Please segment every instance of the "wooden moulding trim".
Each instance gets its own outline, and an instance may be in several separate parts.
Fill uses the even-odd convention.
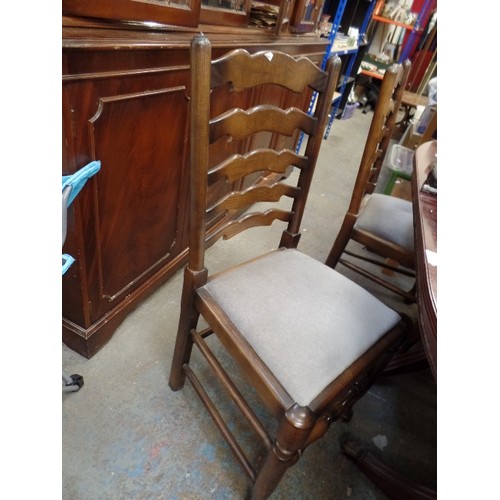
[[[120,71],[116,71],[93,73],[87,73],[67,75],[63,75],[62,80],[63,82],[85,81],[93,79],[104,79],[131,76],[142,76],[150,74],[155,74],[173,72],[189,71],[189,65],[180,65],[178,66],[152,68]]]
[[[96,38],[102,36],[97,34],[105,30],[112,32],[125,32],[136,33],[132,36],[138,36],[141,32],[145,37],[149,34],[157,37],[162,34],[172,34],[188,36],[191,39],[194,33],[202,32],[205,34],[218,34],[226,36],[234,34],[238,36],[257,37],[292,37],[299,40],[303,38],[314,39],[326,45],[328,44],[328,39],[319,37],[313,32],[308,32],[302,33],[297,37],[297,33],[281,32],[277,35],[274,29],[267,29],[250,26],[233,26],[201,22],[195,27],[157,23],[153,24],[139,21],[122,21],[107,19],[75,17],[71,16],[62,16],[63,38],[67,38],[65,35],[72,32],[78,33],[84,30],[88,33],[96,34]],[[248,14],[241,14],[241,17],[248,17]]]
[[[193,36],[201,31],[209,36],[213,48],[228,48],[251,46],[262,46],[269,50],[272,46],[294,46],[301,47],[309,45],[324,54],[324,50],[328,44],[328,39],[305,33],[300,35],[286,33],[276,34],[253,28],[236,28],[208,25],[199,25],[198,29],[189,29],[185,28],[181,31],[174,29],[162,31],[142,30],[132,27],[120,27],[122,29],[82,27],[63,27],[62,34],[62,50],[70,50],[75,49],[82,50],[111,49],[115,50],[182,49],[188,50]]]
[[[179,268],[187,262],[188,251],[186,249],[170,262],[160,271],[144,282],[140,286],[124,299],[117,303],[117,305],[93,323],[86,329],[65,318],[62,319],[63,333],[63,342],[69,347],[89,359],[101,349],[111,338],[116,329],[123,321],[133,308],[137,306],[160,286],[166,282]]]

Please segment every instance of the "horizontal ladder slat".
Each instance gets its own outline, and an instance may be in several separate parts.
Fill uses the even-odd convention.
[[[232,83],[232,90],[237,91],[263,84],[274,84],[279,85],[297,93],[302,93],[308,85],[313,89],[320,92],[324,90],[327,82],[327,74],[312,63],[310,59],[303,57],[295,59],[286,54],[267,51],[262,51],[252,55],[240,48],[212,63],[212,88],[228,81]],[[267,71],[267,67],[271,67],[273,71]],[[289,78],[292,73],[293,78]]]
[[[299,155],[288,149],[279,152],[269,149],[260,149],[244,155],[236,154],[227,159],[209,171],[208,178],[209,183],[215,182],[224,176],[228,182],[233,182],[251,173],[261,171],[267,171],[285,174],[287,168],[292,165],[302,169],[306,167],[308,163],[307,157]]]
[[[296,187],[281,183],[278,183],[271,186],[262,186],[252,187],[244,191],[239,191],[233,192],[227,195],[212,206],[207,209],[207,216],[226,211],[236,211],[244,209],[257,202],[278,202],[283,196],[296,197],[301,190]]]
[[[228,136],[237,141],[241,140],[257,132],[266,131],[288,136],[292,136],[295,131],[300,130],[310,135],[314,134],[317,126],[317,119],[294,107],[283,110],[277,107],[270,105],[260,105],[248,110],[244,110],[237,108],[229,111],[215,118],[210,121],[210,143],[213,143],[222,137]]]

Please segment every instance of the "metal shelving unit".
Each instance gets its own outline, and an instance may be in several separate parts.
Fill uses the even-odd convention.
[[[328,124],[323,138],[327,139],[329,135],[333,121],[337,118],[341,117],[348,99],[349,94],[354,83],[357,72],[366,46],[365,37],[367,28],[371,19],[376,2],[375,0],[341,0],[336,3],[335,0],[325,3],[324,13],[328,13],[329,9],[335,8],[335,12],[332,23],[332,28],[329,35],[329,43],[324,61],[333,54],[339,55],[343,60],[342,74],[338,90],[340,97],[335,100],[332,104],[332,108]],[[334,43],[341,27],[345,30],[353,26],[359,29],[359,33],[356,43],[353,47],[347,48],[340,48]],[[349,5],[349,9],[345,8]]]
[[[339,84],[333,100],[329,121],[324,134],[324,139],[328,138],[332,124],[335,118],[341,118],[350,91],[362,59],[362,55],[359,50],[366,48],[365,35],[377,0],[326,0],[322,14],[328,14],[332,16],[332,27],[328,36],[329,40],[322,63],[322,69],[326,67],[327,60],[333,54],[337,54],[343,59]],[[335,42],[340,28],[347,32],[347,28],[354,26],[359,29],[358,39],[353,47],[340,47]],[[314,93],[310,103],[308,113],[312,114],[318,94]],[[297,152],[301,149],[303,134],[301,134],[296,148]]]
[[[379,61],[372,55],[368,54],[365,62],[378,67],[377,71],[372,71],[363,69],[362,73],[367,76],[378,79],[383,79],[383,70],[395,62],[401,63],[407,59],[411,60],[418,42],[418,35],[422,33],[429,19],[432,10],[436,8],[437,0],[423,0],[419,2],[414,1],[414,5],[411,11],[417,14],[415,22],[411,25],[392,19],[381,16],[380,12],[385,4],[385,0],[378,0],[376,5],[375,12],[372,16],[372,20],[376,27],[380,25],[387,26],[395,26],[405,31],[400,44],[396,44],[399,48],[397,57],[390,61],[384,63]],[[374,42],[376,37],[372,37],[372,43]]]

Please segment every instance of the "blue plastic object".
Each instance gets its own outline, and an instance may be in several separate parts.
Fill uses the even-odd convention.
[[[62,187],[63,191],[66,186],[71,186],[72,190],[67,202],[67,206],[70,205],[81,190],[85,184],[87,180],[100,170],[101,165],[100,161],[93,161],[71,175],[62,176]]]
[[[100,169],[101,165],[100,161],[93,161],[75,173],[71,175],[62,176],[62,239],[63,245],[66,237],[67,209],[82,189],[89,178],[96,174]],[[75,260],[70,254],[62,254],[62,274],[64,274]]]
[[[62,274],[64,275],[65,273],[71,265],[75,260],[71,255],[67,254],[62,254]]]

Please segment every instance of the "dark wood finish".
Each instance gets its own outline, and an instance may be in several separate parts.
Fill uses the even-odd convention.
[[[299,229],[340,69],[339,57],[329,58],[325,72],[305,58],[294,59],[283,53],[269,50],[253,54],[239,48],[213,61],[210,42],[202,35],[194,37],[191,50],[190,121],[190,187],[189,256],[184,275],[179,324],[169,381],[172,390],[181,390],[187,377],[253,484],[252,499],[264,499],[270,496],[289,467],[294,464],[307,446],[323,436],[332,421],[351,418],[352,405],[364,394],[384,365],[405,339],[412,324],[404,319],[384,335],[319,393],[307,406],[300,406],[285,389],[283,384],[253,349],[244,332],[239,330],[223,305],[216,300],[205,285],[218,277],[210,276],[205,264],[206,245],[221,237],[228,238],[250,227],[282,221],[286,224],[279,243],[280,249],[296,248],[300,237]],[[220,382],[264,444],[266,457],[260,469],[256,470],[233,435],[190,364],[193,346],[199,349]],[[270,436],[204,339],[213,332],[278,423],[277,434]],[[312,91],[319,92],[314,113],[309,115],[289,105],[294,96],[310,95]],[[246,187],[237,180],[260,171],[267,178],[272,174],[276,180],[272,185]],[[289,140],[248,141],[260,129],[266,133],[278,134]],[[276,86],[284,92],[279,102],[269,103],[271,93],[258,90],[263,85]],[[295,154],[294,147],[297,127],[306,134],[303,153]],[[240,212],[257,202],[267,202],[264,214],[253,206],[250,214]],[[217,90],[230,87],[233,97],[220,100]],[[294,164],[299,175],[282,180],[284,172]],[[271,208],[271,203],[289,197],[288,207]],[[200,316],[208,325],[208,329],[196,332]],[[270,304],[276,316],[282,312],[282,305]],[[221,220],[216,216],[228,212],[234,216]],[[225,274],[248,264],[241,263],[223,273]],[[218,220],[213,231],[207,220]],[[255,99],[240,98],[250,93]],[[275,331],[278,337],[285,332]],[[309,318],[312,325],[317,318]]]
[[[241,11],[225,7],[221,4],[216,6],[202,5],[200,0],[180,0],[166,3],[147,0],[108,0],[104,2],[97,0],[62,0],[62,11],[63,15],[97,20],[102,19],[137,23],[162,24],[171,27],[196,27],[201,24],[208,25],[248,27],[251,5],[251,0],[244,0]],[[321,16],[324,0],[283,0],[279,3],[273,0],[268,4],[280,5],[276,25],[273,31],[279,33],[283,28],[293,33],[303,33],[315,31]]]
[[[99,159],[103,165],[99,174],[89,182],[68,211],[68,234],[63,251],[75,256],[77,261],[63,277],[63,342],[89,359],[110,340],[115,330],[130,311],[169,278],[186,262],[188,245],[187,216],[190,61],[189,46],[193,34],[188,31],[129,29],[101,21],[86,22],[81,19],[66,18],[63,30],[63,67],[62,86],[63,116],[63,175],[73,173],[93,159]],[[314,37],[271,36],[256,30],[227,29],[223,32],[214,27],[208,29],[216,58],[236,44],[254,52],[272,47],[295,56],[304,55],[319,64],[323,59],[327,41]],[[288,99],[287,103],[304,110],[308,108],[308,94],[287,99],[279,89],[261,89],[270,103]],[[267,146],[277,139],[272,132],[261,134],[255,141]],[[246,186],[264,182],[258,171],[241,182]],[[221,105],[234,97],[226,89],[216,89]],[[242,106],[257,96],[248,92],[240,98]],[[218,193],[216,184],[208,195],[215,197]],[[214,219],[212,223],[214,227],[221,221]]]
[[[62,0],[62,11],[63,15],[74,16],[79,16],[102,19],[134,21],[143,22],[143,21],[160,23],[178,26],[197,26],[199,22],[200,6],[200,0],[184,0],[174,1],[166,3],[142,0],[106,0],[105,2],[98,0]]]
[[[110,337],[131,306],[171,274],[181,264],[182,252],[186,246],[183,236],[187,182],[185,165],[188,127],[185,90],[189,75],[189,64],[181,48],[170,53],[168,64],[162,51],[147,52],[125,48],[123,40],[111,48],[105,38],[99,43],[98,33],[94,33],[96,46],[91,49],[75,49],[69,40],[63,54],[63,124],[68,162],[64,167],[64,173],[70,173],[93,158],[100,158],[102,169],[92,186],[74,203],[72,232],[66,241],[77,257],[77,265],[63,277],[63,341],[86,357],[91,357]],[[163,125],[166,116],[176,123],[175,132]],[[93,44],[87,33],[81,40],[84,44]]]
[[[368,197],[374,193],[383,163],[391,138],[405,86],[411,67],[411,62],[407,61],[401,65],[393,65],[385,73],[382,83],[379,96],[368,134],[348,210],[344,218],[341,228],[325,262],[329,266],[334,268],[339,262],[376,283],[401,296],[408,301],[414,301],[413,292],[404,290],[347,259],[342,257],[350,240],[360,243],[382,258],[395,261],[407,268],[414,269],[414,253],[403,247],[376,234],[355,227],[357,220],[365,208]],[[350,257],[374,263],[373,259],[349,252]],[[378,264],[382,267],[388,266],[381,260]],[[390,267],[395,272],[398,268]]]
[[[437,380],[437,263],[429,261],[428,251],[437,254],[437,195],[421,190],[436,160],[437,148],[437,141],[430,141],[420,145],[416,151],[414,160],[415,164],[414,174],[412,178],[413,210],[415,224],[415,242],[417,281],[417,300],[421,335],[428,361],[435,379]]]

